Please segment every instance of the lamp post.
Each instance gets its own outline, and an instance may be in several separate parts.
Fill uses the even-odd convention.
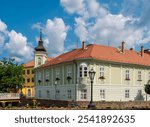
[[[89,71],[89,77],[91,81],[91,98],[90,102],[88,106],[88,108],[96,108],[96,106],[94,102],[93,101],[93,82],[95,75],[96,72],[92,69]]]
[[[56,99],[56,92],[57,80],[55,80],[55,101]]]

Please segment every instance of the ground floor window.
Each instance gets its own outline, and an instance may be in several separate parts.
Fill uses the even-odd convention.
[[[125,98],[129,98],[129,90],[125,90]]]
[[[100,96],[101,100],[104,100],[105,98],[105,90],[100,90]]]
[[[83,89],[82,91],[81,89],[81,99],[87,99],[87,89]]]
[[[60,99],[60,90],[56,90],[56,99]]]
[[[68,90],[68,99],[71,99],[71,90]]]
[[[50,94],[49,90],[46,91],[47,94],[47,98],[50,98]]]
[[[39,90],[38,93],[39,98],[41,98],[41,90]]]

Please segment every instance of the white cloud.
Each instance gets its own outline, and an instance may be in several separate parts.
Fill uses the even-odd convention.
[[[18,33],[14,30],[9,31],[6,24],[0,20],[0,48],[2,49],[0,53],[1,53],[5,52],[9,54],[9,57],[14,58],[15,58],[17,62],[22,62],[27,61],[33,59],[33,50],[31,46],[31,44],[30,46],[28,41],[27,43],[27,38],[20,33]]]
[[[43,25],[43,27],[40,25],[35,25],[33,26],[38,26],[38,28],[42,28],[44,36],[43,41],[44,39],[44,44],[48,54],[51,56],[54,56],[64,52],[65,50],[64,43],[67,36],[67,31],[68,33],[69,26],[65,25],[64,21],[62,20],[64,19],[58,18],[53,19],[55,20],[48,19],[45,25]]]
[[[7,25],[3,22],[2,22],[0,18],[0,32],[5,32],[7,28]]]
[[[20,60],[17,62],[22,62],[24,60],[29,60],[33,58],[33,50],[29,45],[27,41],[27,38],[20,33],[18,33],[13,30],[12,30],[8,33],[9,41],[10,42],[6,43],[5,48],[9,54],[12,58],[16,58],[16,60]]]
[[[67,12],[71,14],[76,13],[81,14],[84,8],[84,4],[83,1],[85,0],[61,0],[60,2],[61,4]]]
[[[80,40],[84,41],[87,40],[88,34],[88,30],[87,30],[85,21],[81,18],[75,18],[76,24],[75,34],[80,38]]]
[[[75,33],[77,37],[79,37],[80,41],[84,41],[83,40],[95,43],[103,44],[107,45],[108,43],[111,45],[116,46],[120,45],[121,40],[122,41],[126,41],[127,45],[128,48],[133,47],[142,43],[146,43],[150,41],[149,35],[150,32],[147,25],[141,28],[141,24],[150,24],[148,19],[150,19],[147,12],[149,12],[150,8],[146,6],[144,10],[145,10],[146,13],[141,12],[137,9],[139,6],[141,2],[142,4],[140,5],[144,5],[147,3],[148,5],[148,0],[140,0],[140,3],[138,3],[138,0],[135,0],[126,2],[126,0],[125,1],[122,5],[126,5],[126,8],[127,9],[123,8],[119,14],[113,14],[106,9],[101,3],[96,0],[83,0],[81,5],[84,5],[82,9],[82,13],[77,12],[79,11],[74,11],[78,16],[79,17],[75,17]],[[65,9],[66,10],[70,8],[69,6],[66,6],[69,1],[65,1],[66,3],[62,5]],[[133,12],[137,15],[132,15],[131,11],[132,12]],[[141,14],[141,18],[137,16]],[[126,9],[128,10],[125,14]],[[73,6],[76,7],[78,6]],[[75,10],[78,8],[74,9]]]
[[[4,47],[4,43],[6,38],[5,37],[7,26],[5,23],[1,21],[1,18],[0,21],[0,49],[3,49]],[[2,53],[2,50],[0,50],[0,53]]]
[[[0,49],[0,55],[2,53],[2,49],[3,49],[5,39],[4,35],[0,33],[0,47],[1,51]]]

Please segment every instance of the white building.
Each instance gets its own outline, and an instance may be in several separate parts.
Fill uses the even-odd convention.
[[[89,76],[88,72],[92,67],[96,73],[94,80],[93,87],[93,100],[96,101],[106,100],[107,101],[122,101],[137,100],[140,94],[145,100],[150,98],[144,91],[144,86],[150,79],[150,55],[148,50],[144,50],[142,46],[140,52],[137,52],[132,49],[127,51],[125,48],[125,44],[123,41],[120,49],[114,47],[91,44],[87,46],[85,42],[83,42],[82,47],[60,55],[45,63],[39,61],[41,60],[45,60],[46,56],[46,50],[41,52],[36,48],[35,52],[35,61],[38,61],[44,65],[40,65],[42,66],[35,65],[35,81],[35,97],[41,99],[48,99],[65,100],[86,101],[90,101],[91,95],[91,88]],[[37,54],[42,57],[40,59],[36,55]]]

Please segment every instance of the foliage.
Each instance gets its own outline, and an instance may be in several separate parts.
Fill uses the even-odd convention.
[[[145,83],[145,92],[148,94],[150,94],[150,79],[146,85]]]
[[[22,65],[18,65],[18,63],[16,63],[14,59],[8,58],[10,59],[4,58],[3,59],[1,62],[3,62],[3,65],[0,66],[0,92],[16,92],[17,89],[23,87],[21,86],[22,80]]]
[[[135,100],[144,100],[144,98],[141,92],[138,92],[135,98]]]

